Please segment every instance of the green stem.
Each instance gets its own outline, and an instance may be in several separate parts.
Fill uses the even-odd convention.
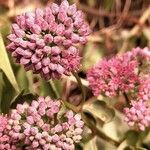
[[[79,112],[78,107],[75,106],[71,104],[66,101],[62,101],[63,104],[69,109],[70,109],[76,113],[78,113]]]
[[[81,114],[83,120],[87,126],[90,126],[88,127],[92,130],[93,134],[94,134],[107,141],[110,143],[111,143],[116,146],[118,146],[120,143],[117,141],[111,138],[98,129],[93,123],[89,122],[87,122],[87,120],[84,115],[82,111]],[[80,78],[76,72],[71,73],[73,74],[77,81],[82,92],[82,100],[83,98],[82,102],[81,107],[85,101],[86,97],[85,90],[83,86]]]
[[[53,92],[56,98],[60,98],[60,95],[58,91],[55,86],[54,82],[51,80],[49,82]]]
[[[121,143],[117,141],[108,136],[96,127],[96,125],[91,122],[87,120],[82,111],[81,115],[84,122],[92,131],[93,134],[96,135],[106,141],[116,146],[117,148],[120,144]]]
[[[82,98],[81,107],[83,105],[86,99],[86,96],[85,89],[82,83],[80,78],[76,72],[72,72],[73,75],[76,79],[81,90],[82,94]]]

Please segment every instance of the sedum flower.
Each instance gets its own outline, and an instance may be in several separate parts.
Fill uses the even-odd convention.
[[[49,97],[43,98],[45,97],[39,97],[37,101],[33,100],[31,104],[23,103],[25,104],[18,104],[16,109],[12,110],[9,117],[7,128],[7,133],[11,139],[14,143],[18,143],[25,146],[23,147],[26,149],[30,149],[35,150],[39,149],[50,150],[54,149],[57,150],[74,150],[75,148],[75,143],[79,143],[82,138],[81,133],[82,135],[83,127],[84,123],[83,122],[80,115],[76,114],[75,115],[72,111],[68,111],[62,115],[60,115],[61,105],[60,101],[54,100],[53,100]]]
[[[134,126],[138,128],[143,131],[144,129],[145,131],[145,128],[150,126],[150,109],[147,102],[144,101],[140,99],[141,100],[135,101],[131,101],[131,108],[126,108],[124,109],[125,113],[125,119],[124,119],[128,124],[128,125],[132,127]]]
[[[122,92],[126,92],[129,90],[134,88],[136,82],[137,84],[138,80],[138,76],[136,74],[136,70],[135,70],[137,66],[138,65],[136,61],[129,61],[124,57],[114,57],[112,58],[107,60],[105,59],[101,61],[88,71],[87,76],[89,83],[94,95],[97,96],[100,94],[103,94],[110,97],[115,96],[121,91]]]
[[[141,73],[142,69],[144,74],[144,70],[141,68],[143,64],[146,64],[150,59],[150,50],[146,47],[142,49],[138,47],[137,48],[133,48],[131,51],[127,52],[121,56],[119,56],[113,57],[107,60],[105,59],[102,60],[88,71],[87,75],[87,79],[92,90],[94,95],[97,96],[100,94],[103,94],[110,97],[115,96],[120,92],[124,93],[125,92],[129,92],[129,90],[134,90],[137,85],[141,84],[140,82],[141,78],[139,73]],[[145,63],[143,62],[145,61],[147,62]]]
[[[0,150],[20,150],[20,149],[16,147],[16,146],[11,140],[9,135],[7,135],[6,130],[8,124],[8,120],[7,116],[0,115]]]
[[[6,128],[7,122],[7,117],[2,115],[0,115],[0,132],[4,132],[2,131]]]
[[[44,9],[36,9],[35,12],[28,12],[21,15],[17,17],[16,22],[12,26],[12,33],[8,37],[10,43],[7,47],[8,49],[16,60],[17,63],[24,65],[26,70],[32,70],[36,73],[38,73],[47,80],[53,78],[53,79],[62,77],[62,75],[68,75],[72,71],[78,69],[80,64],[80,59],[79,52],[76,46],[78,43],[82,44],[86,44],[86,38],[90,32],[89,25],[85,22],[84,17],[82,11],[78,11],[75,4],[69,5],[68,1],[64,0],[60,5],[53,3],[48,7]]]
[[[133,48],[130,52],[129,50],[128,52],[124,54],[124,56],[129,57],[131,59],[138,59],[139,61],[148,60],[150,59],[150,49],[147,47],[146,47],[142,49],[139,47],[135,47],[137,48]]]
[[[140,83],[137,89],[138,91],[137,96],[138,94],[138,98],[143,99],[145,101],[146,101],[150,100],[150,78],[149,77],[145,77],[141,79],[140,82]]]

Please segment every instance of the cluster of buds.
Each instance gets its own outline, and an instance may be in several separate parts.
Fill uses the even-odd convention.
[[[131,108],[127,108],[123,109],[125,110],[125,119],[124,119],[128,124],[129,126],[133,127],[133,126],[143,131],[144,129],[145,131],[145,128],[150,126],[150,109],[147,102],[146,102],[142,100],[134,100],[136,101],[131,101]]]
[[[8,120],[7,116],[1,115],[0,116],[0,150],[21,150],[19,148],[17,149],[16,145],[12,143],[12,142],[10,138],[11,137],[6,134],[6,130],[8,122]]]
[[[60,113],[61,109],[60,105],[61,105],[60,101],[56,100],[53,100],[49,97],[43,98],[45,97],[39,97],[38,100],[33,100],[30,104],[26,103],[17,105],[16,109],[11,110],[10,114],[7,118],[7,122],[6,122],[3,136],[7,136],[11,142],[12,143],[14,143],[17,147],[16,149],[18,150],[22,148],[36,150],[42,150],[40,149],[49,150],[74,150],[75,148],[75,143],[79,143],[82,138],[81,135],[83,131],[83,128],[84,124],[79,114],[75,114],[71,111],[67,111],[62,114]],[[5,150],[5,148],[1,148],[2,150],[4,149]]]
[[[143,101],[148,101],[150,98],[150,78],[148,77],[143,77],[145,78],[141,78],[139,86],[137,87],[138,97],[140,99],[145,100]]]
[[[138,77],[135,71],[135,70],[138,65],[136,61],[129,61],[124,57],[114,57],[108,60],[105,59],[101,61],[88,71],[87,78],[94,95],[97,96],[100,94],[111,97],[118,95],[119,92],[126,92],[134,88],[134,86],[138,81]]]
[[[133,126],[137,127],[141,130],[145,130],[146,127],[150,126],[150,108],[148,104],[149,98],[150,100],[150,84],[149,73],[142,72],[142,65],[143,65],[149,62],[150,58],[150,51],[147,47],[142,49],[138,47],[131,50],[131,51],[127,52],[121,56],[117,56],[109,59],[107,60],[105,59],[101,61],[88,71],[87,78],[94,95],[97,96],[100,94],[111,97],[118,95],[120,92],[128,94],[129,93],[134,95],[131,96],[134,96],[135,100],[131,101],[131,108],[125,108],[125,121],[130,125],[128,126]]]
[[[84,17],[82,11],[77,11],[76,4],[69,5],[68,1],[64,0],[60,5],[53,3],[48,7],[43,10],[41,9],[36,9],[35,12],[30,12],[17,16],[16,23],[12,25],[12,33],[8,37],[10,43],[7,47],[10,52],[15,59],[16,57],[16,62],[24,65],[26,70],[32,70],[36,73],[38,73],[47,80],[52,79],[60,78],[64,75],[69,75],[71,71],[77,70],[80,65],[80,60],[79,51],[76,46],[78,43],[85,44],[87,40],[86,39],[90,32],[89,25],[85,22]]]
[[[144,77],[140,79],[140,83],[139,84],[135,89],[135,92],[136,90],[134,97],[137,98],[133,101],[131,101],[131,105],[130,108],[126,108],[124,109],[125,115],[125,119],[124,119],[128,124],[129,126],[133,127],[138,128],[143,131],[145,128],[150,126],[150,108],[149,104],[150,96],[150,81],[149,77]]]
[[[120,56],[113,57],[107,60],[106,59],[102,60],[88,71],[87,76],[89,83],[94,95],[97,96],[100,94],[111,97],[118,95],[119,92],[123,92],[121,93],[128,92],[136,87],[136,85],[142,84],[140,82],[141,78],[139,74],[140,68],[142,62],[140,61],[149,60],[150,58],[150,51],[147,47],[143,49],[141,49],[138,47],[139,48],[135,48],[128,52]]]

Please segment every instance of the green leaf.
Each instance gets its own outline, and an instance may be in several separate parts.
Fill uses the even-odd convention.
[[[16,94],[16,92],[12,85],[9,81],[5,74],[4,73],[2,74],[3,84],[1,85],[3,89],[2,91],[1,98],[1,110],[3,114],[4,112],[4,114],[9,112],[10,105],[11,101]]]
[[[1,55],[0,62],[0,67],[3,71],[7,77],[10,82],[17,92],[19,92],[19,87],[18,85],[14,74],[9,60],[6,50],[4,44],[1,34],[0,35],[0,57]]]
[[[136,148],[134,149],[136,150],[148,150],[146,148],[138,147]]]
[[[104,7],[106,11],[109,11],[113,8],[114,4],[114,0],[105,0],[104,3]]]
[[[90,126],[91,124],[96,126],[96,120],[91,112],[87,110],[83,110],[83,114],[84,120],[86,123],[86,124]]]
[[[98,150],[98,148],[96,144],[96,137],[94,137],[94,138],[84,145],[84,146],[83,150]]]
[[[130,147],[128,146],[123,149],[124,150],[134,150]]]
[[[45,96],[49,96],[53,98],[57,98],[57,94],[56,96],[54,89],[53,91],[53,88],[50,83],[50,82],[45,81],[44,79],[40,79],[40,95]]]
[[[1,104],[3,92],[4,81],[3,80],[3,74],[0,69],[0,114],[1,112]]]
[[[126,138],[128,145],[133,146],[135,146],[139,139],[139,133],[137,131],[131,130],[127,132],[126,135],[127,138]]]
[[[7,38],[5,37],[8,35],[10,31],[10,24],[9,19],[5,14],[4,16],[0,16],[0,33],[1,33],[3,38]],[[0,7],[0,9],[1,9],[1,8]],[[0,14],[1,14],[1,13],[0,12]]]
[[[92,103],[88,104],[84,106],[84,110],[88,110],[95,118],[97,118],[105,123],[107,123],[111,121],[114,117],[115,115],[115,111],[111,108],[108,106],[107,105],[104,101],[97,100]]]
[[[95,0],[88,0],[88,4],[90,7],[94,7],[94,6],[96,2]]]
[[[24,88],[26,92],[29,92],[29,82],[25,71],[23,67],[21,65],[17,70],[16,74],[15,72],[16,76],[16,79],[20,89],[23,90]]]
[[[36,100],[38,96],[35,94],[30,93],[24,94],[24,90],[23,90],[12,100],[11,104],[11,108],[16,108],[17,104],[21,104],[25,102],[26,102],[30,103],[32,100]]]
[[[149,34],[150,36],[150,31],[149,27],[144,27],[142,31],[143,31],[144,36],[147,38],[148,42],[148,46],[150,46],[150,38]]]
[[[26,74],[28,81],[29,87],[28,87],[30,92],[32,93],[35,92],[33,86],[34,83],[33,82],[34,75],[32,71],[30,70],[31,71],[27,71]]]
[[[11,107],[17,100],[21,99],[22,95],[23,97],[24,91],[23,89],[19,94],[15,96],[11,102]]]
[[[90,68],[96,63],[100,60],[100,57],[101,59],[103,55],[102,53],[103,51],[102,50],[100,51],[98,46],[95,46],[95,43],[91,42],[88,42],[86,45],[84,52],[84,55],[82,61],[82,69],[84,70],[88,70]]]
[[[81,147],[80,143],[76,144],[75,145],[75,150],[83,150],[82,145]]]

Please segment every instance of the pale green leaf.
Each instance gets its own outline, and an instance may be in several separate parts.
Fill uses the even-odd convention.
[[[25,89],[26,92],[29,92],[29,82],[25,71],[23,67],[21,65],[18,69],[18,71],[16,73],[16,79],[19,86],[20,90]]]
[[[3,71],[7,77],[10,82],[17,92],[19,92],[19,88],[15,77],[10,63],[6,50],[4,44],[1,34],[0,35],[0,57],[1,55],[0,62],[0,67]]]
[[[84,55],[82,61],[82,69],[84,70],[88,70],[90,68],[99,61],[103,54],[102,53],[103,51],[102,50],[100,51],[98,46],[94,46],[96,45],[92,42],[88,42],[86,45],[85,49],[84,50]]]
[[[135,146],[139,139],[139,133],[137,131],[131,130],[127,132],[126,135],[127,138],[126,138],[128,145],[133,146]]]
[[[14,97],[14,98],[11,102],[11,108],[16,108],[17,104],[21,104],[25,102],[29,103],[33,100],[36,100],[38,96],[37,95],[32,93],[28,93],[24,94],[24,90],[22,90],[18,95]]]
[[[10,104],[12,100],[16,94],[16,92],[14,88],[4,73],[2,74],[3,84],[1,85],[0,86],[2,86],[3,90],[2,88],[1,99],[1,109],[2,113],[8,113],[10,108]]]
[[[114,117],[115,115],[115,111],[111,108],[108,106],[107,105],[104,101],[96,100],[95,102],[88,104],[84,106],[84,110],[88,110],[94,117],[99,119],[106,123],[111,121]]]
[[[135,150],[148,150],[146,148],[138,147],[139,148],[135,148]]]
[[[96,143],[96,137],[94,137],[94,138],[84,145],[84,146],[83,150],[98,150]]]

